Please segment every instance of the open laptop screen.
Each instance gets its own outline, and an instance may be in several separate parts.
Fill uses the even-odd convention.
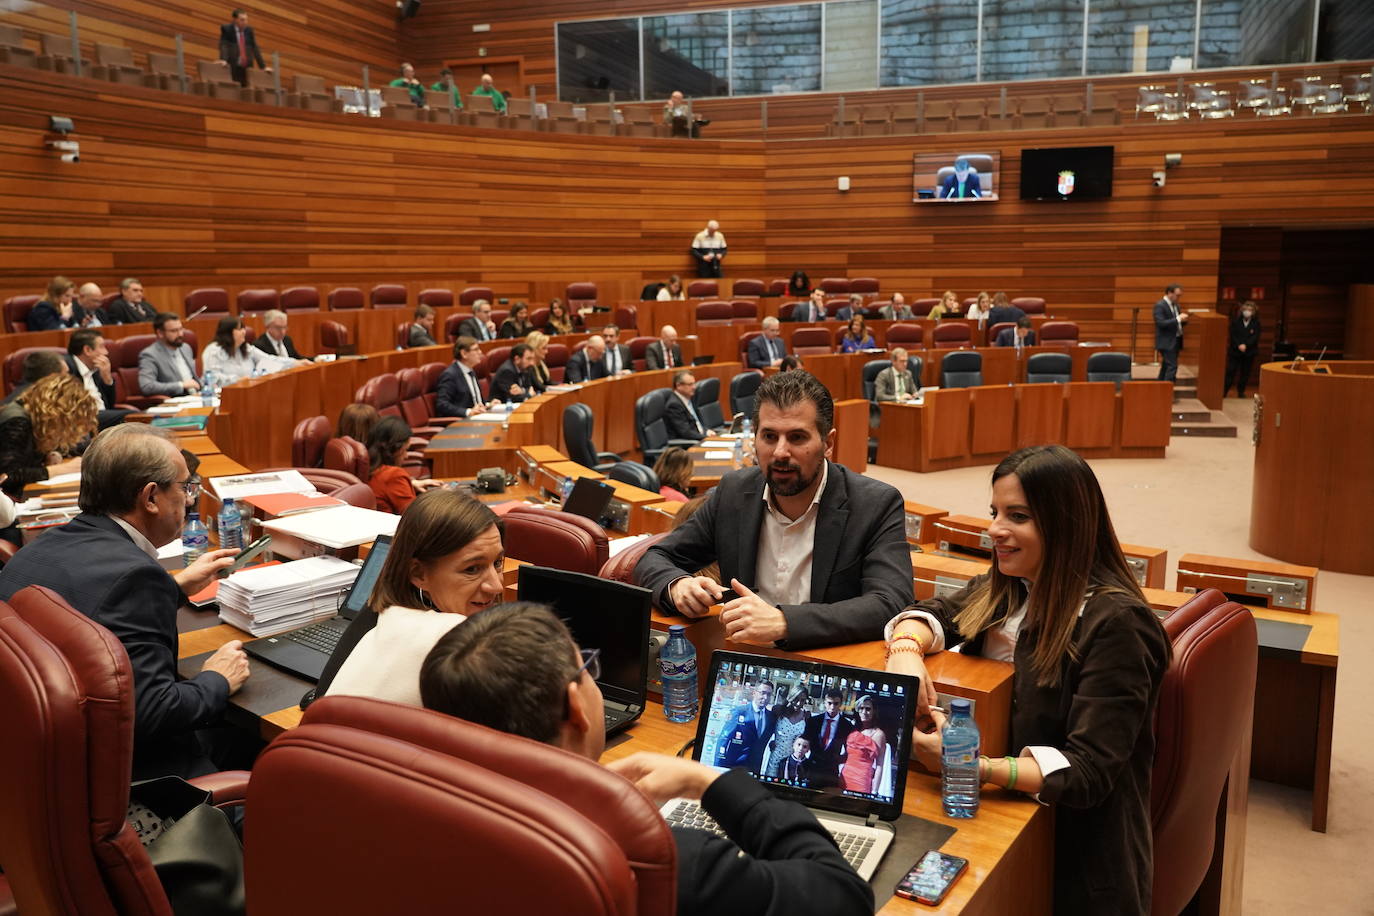
[[[901,814],[910,753],[911,731],[919,682],[917,678],[878,671],[781,658],[718,651],[713,653],[708,682],[708,701],[699,722],[694,759],[720,769],[742,767],[776,793],[813,807],[861,816],[872,813],[891,821]]]
[[[392,541],[392,535],[379,535],[374,541],[364,562],[348,594],[340,608],[340,615],[351,620],[361,611],[366,608],[386,560]]]

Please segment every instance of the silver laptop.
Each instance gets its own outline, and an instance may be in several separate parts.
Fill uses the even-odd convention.
[[[706,704],[700,715],[692,759],[722,770],[741,767],[777,796],[805,804],[831,833],[846,858],[864,880],[871,879],[896,834],[890,823],[901,815],[909,763],[912,726],[920,678],[851,667],[716,650],[711,657]],[[696,801],[674,798],[661,807],[662,814],[671,825],[722,832]],[[859,728],[859,704],[872,705],[876,720],[869,728]],[[790,710],[802,710],[800,719]]]

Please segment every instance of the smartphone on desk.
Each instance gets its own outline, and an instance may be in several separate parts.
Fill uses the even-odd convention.
[[[898,896],[932,906],[938,905],[944,898],[952,885],[967,869],[969,860],[932,850],[925,854],[895,888],[894,893]]]

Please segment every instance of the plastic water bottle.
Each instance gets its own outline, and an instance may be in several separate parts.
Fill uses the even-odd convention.
[[[223,500],[218,519],[219,547],[223,549],[228,548],[241,548],[243,544],[241,515],[232,498],[228,498]]]
[[[560,486],[560,504],[565,507],[571,495],[575,485],[575,479],[570,475],[564,478]]]
[[[742,467],[744,460],[744,454],[743,437],[734,439],[734,464],[736,468]]]
[[[208,530],[199,517],[199,513],[195,511],[187,512],[187,519],[182,532],[183,557],[185,562],[188,566],[207,552],[209,543]]]
[[[746,456],[753,456],[753,443],[754,433],[751,419],[747,416],[743,419],[742,428],[743,438],[737,440],[740,444],[740,453],[739,464],[743,464]]]
[[[697,716],[699,705],[696,654],[693,644],[687,639],[682,625],[672,625],[669,629],[669,639],[660,652],[660,663],[662,678],[663,705],[666,719],[675,722],[689,722]]]
[[[215,376],[213,371],[207,371],[204,376],[201,385],[202,407],[212,407],[216,393],[215,390]]]
[[[980,737],[978,728],[971,714],[971,702],[966,699],[953,699],[950,703],[950,716],[942,732],[942,758],[941,791],[944,815],[953,818],[972,818],[979,809],[981,781],[979,771]]]

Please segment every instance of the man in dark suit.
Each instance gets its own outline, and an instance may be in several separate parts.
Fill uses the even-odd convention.
[[[263,57],[256,42],[254,31],[248,24],[248,13],[242,9],[234,9],[232,15],[232,22],[221,26],[219,40],[220,62],[230,68],[231,78],[243,86],[247,86],[247,70],[255,63],[258,68],[270,73],[272,68],[265,65]]]
[[[44,377],[51,374],[70,371],[64,355],[50,350],[33,350],[23,358],[21,380],[0,403],[1,406],[8,404],[17,398],[35,382]]]
[[[1261,333],[1259,321],[1256,316],[1257,306],[1253,300],[1246,300],[1232,317],[1229,327],[1227,359],[1223,390],[1224,398],[1234,382],[1239,397],[1244,397],[1252,366],[1258,347]]]
[[[939,195],[940,199],[964,199],[981,197],[981,184],[978,173],[965,158],[959,158],[954,165],[954,171],[946,176],[942,183]]]
[[[186,680],[177,679],[177,607],[202,588],[239,552],[234,549],[209,551],[185,569],[170,576],[156,560],[157,546],[177,539],[196,488],[183,456],[166,432],[143,424],[126,424],[100,432],[84,455],[80,496],[81,516],[25,546],[0,571],[0,601],[31,584],[55,590],[74,608],[110,630],[126,649],[132,667],[134,694],[134,780],[173,774],[188,777],[214,771],[224,760],[211,761],[214,751],[196,731],[212,724],[225,709],[228,697],[249,677],[248,660],[237,639],[226,643],[211,655],[198,675]]]
[[[1008,304],[1006,305],[995,305],[989,310],[986,322],[989,328],[1001,323],[1015,323],[1026,316],[1024,311],[1018,307]]]
[[[477,300],[473,307],[473,315],[461,322],[459,326],[459,334],[471,337],[477,341],[492,340],[496,339],[498,335],[497,329],[492,317],[492,307],[486,300]]]
[[[847,737],[854,729],[853,722],[841,714],[843,695],[839,690],[832,689],[826,691],[824,698],[824,712],[808,717],[802,735],[810,743],[812,772],[812,785],[818,787],[839,785],[839,771],[844,761]]]
[[[646,370],[653,370],[669,368],[679,368],[684,365],[681,347],[677,344],[678,334],[672,325],[664,325],[660,331],[659,339],[646,347],[645,354]]]
[[[816,322],[825,320],[827,316],[824,300],[825,294],[820,289],[813,290],[808,301],[797,305],[792,311],[791,320],[795,322]]]
[[[479,412],[485,406],[479,383],[474,370],[481,362],[484,356],[476,340],[467,336],[459,336],[453,346],[454,362],[443,371],[437,385],[436,409],[440,417],[465,417],[472,413]]]
[[[565,381],[572,385],[603,378],[607,376],[604,358],[607,345],[601,335],[592,335],[582,349],[572,354],[565,365]]]
[[[994,342],[996,347],[1012,347],[1021,348],[1036,345],[1036,336],[1029,317],[1023,316],[1016,322],[1016,326],[1012,328],[1003,328],[998,334]]]
[[[780,336],[780,326],[777,318],[771,316],[763,319],[761,335],[750,340],[746,350],[747,363],[750,368],[761,369],[779,365],[786,355],[786,347]]]
[[[606,767],[632,782],[656,804],[672,798],[700,799],[701,807],[729,830],[729,839],[700,829],[672,827],[677,863],[677,913],[823,913],[829,916],[869,916],[873,910],[873,891],[844,860],[827,832],[804,806],[776,797],[745,770],[721,772],[692,760],[641,751]],[[599,659],[587,659],[563,624],[545,607],[527,604],[509,604],[478,613],[439,640],[420,674],[420,692],[425,707],[489,727],[504,730],[597,761],[605,746],[603,699],[595,681]],[[583,766],[568,767],[569,792],[576,796]],[[597,820],[596,809],[585,809],[588,817]]]
[[[144,287],[137,278],[125,278],[120,285],[121,292],[120,297],[112,301],[107,308],[107,313],[113,323],[125,324],[141,322],[151,322],[157,317],[157,312],[144,298]]]
[[[253,345],[269,355],[299,360],[304,359],[296,349],[291,337],[287,334],[288,324],[288,317],[285,312],[274,309],[263,314],[264,332],[254,340]]]
[[[696,386],[695,376],[689,370],[681,370],[674,374],[673,385],[673,396],[666,400],[663,419],[669,439],[679,439],[701,441],[707,433],[692,401]]]
[[[761,680],[753,687],[751,703],[739,706],[732,710],[723,725],[714,753],[715,766],[728,767],[743,766],[752,773],[759,773],[767,746],[773,735],[776,724],[776,716],[769,707],[774,688],[773,682]]]
[[[653,590],[655,606],[700,618],[731,588],[740,596],[726,602],[719,619],[726,637],[736,641],[795,649],[879,639],[887,621],[912,601],[912,567],[904,530],[903,497],[895,488],[830,462],[835,444],[833,399],[823,385],[805,370],[777,373],[763,382],[755,397],[757,467],[728,472],[691,519],[645,552],[634,572],[635,583]],[[720,582],[694,574],[713,562],[720,564]]]
[[[83,313],[82,327],[96,327],[113,323],[107,311],[101,304],[103,293],[99,286],[92,282],[87,282],[80,287],[77,294],[76,302]]]
[[[628,346],[620,343],[620,330],[617,325],[609,324],[603,329],[602,336],[605,342],[606,350],[603,360],[606,368],[606,376],[613,377],[628,375],[633,372],[633,362],[631,352]]]
[[[1166,287],[1164,296],[1154,305],[1153,316],[1155,327],[1155,348],[1160,352],[1161,364],[1158,379],[1174,382],[1176,378],[1179,354],[1183,346],[1183,327],[1189,319],[1188,313],[1179,311],[1178,303],[1182,294],[1182,287],[1176,283]]]
[[[792,753],[779,764],[777,776],[781,779],[796,785],[807,787],[812,785],[815,772],[813,764],[810,758],[810,742],[805,736],[799,736],[793,739]]]
[[[490,392],[492,400],[516,403],[524,400],[531,394],[532,382],[529,372],[536,359],[534,351],[527,344],[519,343],[512,348],[510,356],[494,373],[491,381]]]
[[[98,423],[100,429],[121,423],[131,409],[115,409],[116,393],[114,378],[106,344],[99,330],[93,329],[82,329],[73,333],[69,339],[66,360],[68,371],[79,379],[98,405]]]

